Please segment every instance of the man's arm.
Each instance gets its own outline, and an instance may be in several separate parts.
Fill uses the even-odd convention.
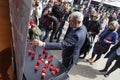
[[[71,36],[63,41],[63,42],[56,43],[52,42],[43,42],[39,40],[37,40],[35,39],[32,43],[35,45],[37,45],[41,47],[45,47],[46,49],[53,50],[59,50],[64,49],[69,47],[74,46],[78,39],[76,35],[73,35]]]
[[[76,35],[74,35],[70,36],[70,37],[66,39],[62,42],[57,43],[45,42],[45,47],[46,49],[59,50],[64,49],[69,47],[74,46],[78,39]]]

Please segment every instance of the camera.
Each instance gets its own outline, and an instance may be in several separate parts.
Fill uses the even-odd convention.
[[[35,6],[39,6],[39,3],[35,2]]]

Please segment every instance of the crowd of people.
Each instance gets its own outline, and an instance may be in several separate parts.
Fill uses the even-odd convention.
[[[32,42],[33,44],[41,47],[45,47],[46,49],[53,50],[62,50],[62,64],[67,68],[67,72],[70,70],[73,65],[76,65],[80,56],[80,55],[84,53],[85,56],[84,57],[85,59],[87,52],[88,54],[91,48],[91,44],[93,43],[96,36],[97,35],[98,35],[97,40],[93,46],[93,50],[92,53],[91,58],[87,59],[88,62],[92,65],[98,60],[100,59],[103,54],[107,54],[108,60],[104,69],[99,71],[101,72],[105,72],[104,75],[105,77],[115,70],[120,67],[120,62],[119,64],[120,58],[120,46],[119,48],[120,41],[119,37],[120,35],[119,31],[120,31],[119,27],[120,21],[120,15],[117,15],[115,12],[111,13],[109,11],[105,11],[101,13],[98,13],[94,7],[94,6],[87,7],[86,5],[80,4],[74,4],[74,7],[70,2],[63,0],[46,0],[45,2],[41,0],[33,0],[32,3],[32,8],[31,12],[30,17],[28,32],[28,39],[27,37],[28,42]],[[69,26],[62,42],[60,39],[66,20],[69,24]],[[108,71],[108,69],[113,61],[114,60],[116,60],[116,62],[114,66]],[[108,51],[111,45],[116,45],[109,51]],[[49,42],[46,42],[46,39],[48,39],[48,35],[50,35],[50,37]],[[95,59],[95,55],[97,55],[96,57]],[[51,31],[51,35],[50,33]]]

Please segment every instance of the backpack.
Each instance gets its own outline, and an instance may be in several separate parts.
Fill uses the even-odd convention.
[[[55,16],[55,17],[60,18],[62,18],[65,13],[64,9],[57,5],[54,5],[52,11]]]

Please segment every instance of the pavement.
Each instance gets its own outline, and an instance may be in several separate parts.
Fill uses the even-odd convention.
[[[92,50],[92,48],[88,54],[85,59],[79,59],[78,64],[73,66],[71,70],[70,70],[68,74],[70,78],[68,79],[73,80],[120,80],[120,69],[118,69],[110,74],[108,77],[104,77],[102,72],[101,74],[99,71],[99,70],[103,69],[106,63],[107,59],[104,58],[104,54],[100,59],[101,60],[99,60],[95,63],[92,65],[85,60],[91,57]],[[62,59],[61,56],[62,51],[60,50],[50,50],[51,53],[61,62]],[[67,29],[69,24],[66,22],[65,26],[64,26],[62,35],[60,39],[60,41],[62,41]],[[113,65],[115,61],[114,61],[112,65]]]

